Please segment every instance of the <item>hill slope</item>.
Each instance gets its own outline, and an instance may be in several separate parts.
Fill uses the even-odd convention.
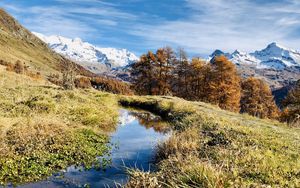
[[[13,63],[18,60],[25,63],[29,68],[34,70],[39,71],[44,75],[48,75],[50,73],[54,73],[60,71],[63,63],[73,63],[65,58],[51,50],[46,44],[16,21],[15,19],[2,9],[0,9],[0,59],[9,62]],[[80,67],[77,67],[85,74],[90,74]]]

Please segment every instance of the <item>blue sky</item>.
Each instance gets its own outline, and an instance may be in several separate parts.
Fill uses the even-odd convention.
[[[79,37],[86,41],[101,47],[107,47],[126,48],[140,55],[144,52],[168,45],[174,48],[183,47],[191,55],[207,55],[216,49],[232,52],[236,49],[248,52],[263,48],[268,44],[274,41],[291,48],[300,49],[300,0],[294,0],[29,0],[1,0],[0,5],[15,17],[28,29],[48,35],[60,35],[72,38]]]

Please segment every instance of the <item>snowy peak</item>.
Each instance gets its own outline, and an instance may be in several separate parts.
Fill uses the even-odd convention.
[[[270,44],[266,47],[266,48],[259,51],[256,51],[252,53],[247,53],[237,50],[230,54],[231,53],[225,53],[219,50],[217,50],[210,56],[212,57],[222,55],[224,55],[234,63],[238,65],[250,65],[254,66],[259,69],[267,68],[276,69],[280,70],[289,67],[300,67],[300,52],[284,47],[274,42]]]
[[[123,67],[133,63],[139,59],[132,53],[125,49],[105,48],[100,48],[89,43],[83,42],[80,38],[76,38],[72,39],[60,36],[54,35],[50,36],[46,36],[39,33],[33,33],[47,44],[48,46],[58,53],[71,59],[79,63],[84,64],[88,63],[89,64],[93,64],[96,66],[100,64],[106,66],[110,68]]]
[[[287,67],[296,66],[300,66],[300,53],[295,50],[289,49],[278,44],[274,42],[270,44],[266,47],[266,48],[260,51],[256,51],[253,53],[251,53],[251,55],[260,60],[262,65],[269,67],[280,69]]]

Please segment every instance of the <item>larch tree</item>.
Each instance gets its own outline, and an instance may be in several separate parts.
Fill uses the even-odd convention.
[[[217,104],[220,108],[236,112],[240,112],[241,85],[240,87],[240,77],[237,72],[235,65],[231,62],[224,56],[218,56],[211,60],[211,69],[209,77],[208,75],[209,87],[208,85],[207,101],[214,104]]]
[[[206,95],[206,93],[208,86],[207,78],[209,71],[210,67],[209,64],[199,58],[193,58],[191,63],[189,67],[190,67],[190,79],[189,77],[190,82],[187,84],[189,84],[190,92],[191,96],[187,97],[193,100],[204,100]]]
[[[284,110],[282,114],[282,120],[292,124],[297,124],[299,127],[300,123],[300,80],[298,80],[294,87],[289,91],[287,96],[283,101],[282,103],[284,107]]]
[[[62,72],[63,73],[62,78],[62,84],[63,88],[67,90],[71,90],[74,89],[75,85],[75,81],[77,69],[77,67],[75,63],[72,63],[64,61],[65,62],[62,62],[63,69]]]
[[[242,85],[241,83],[242,88],[241,107],[241,112],[250,114],[250,115],[262,118],[277,118],[278,116],[279,110],[275,103],[270,87],[262,80],[252,77],[251,77],[242,81]]]
[[[186,53],[183,48],[179,48],[177,54],[177,59],[174,74],[175,72],[176,77],[177,77],[175,86],[174,87],[176,95],[180,97],[187,98],[190,94],[189,95],[189,90],[188,88],[189,84],[190,68],[188,58]]]
[[[154,64],[156,60],[156,58],[154,54],[150,51],[148,53],[141,56],[139,61],[133,65],[132,70],[132,74],[134,77],[134,88],[137,93],[143,95],[150,95],[154,94],[153,91],[154,85],[153,81],[154,77]]]
[[[156,54],[155,69],[155,79],[154,77],[155,83],[155,88],[154,93],[157,95],[166,95],[170,93],[171,91],[171,87],[169,81],[170,71],[171,73],[170,68],[169,61],[167,52],[165,48],[161,48],[157,50]]]

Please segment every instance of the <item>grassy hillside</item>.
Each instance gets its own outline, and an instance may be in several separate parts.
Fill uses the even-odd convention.
[[[109,152],[109,147],[105,144],[109,141],[107,133],[115,129],[118,113],[118,108],[117,101],[114,95],[93,90],[82,90],[66,91],[43,80],[35,80],[29,77],[6,71],[4,67],[0,65],[0,133],[1,137],[0,142],[0,185],[11,182],[16,184],[31,181],[39,180],[50,175],[57,170],[63,169],[72,164],[84,165],[88,168],[97,161],[96,156],[100,156]]]
[[[63,64],[67,64],[72,62],[64,58],[47,47],[47,45],[25,28],[22,26],[12,17],[2,9],[0,7],[0,59],[9,62],[14,63],[19,60],[27,65],[32,70],[41,72],[44,75],[48,75],[51,73],[60,73]],[[89,71],[87,71],[80,66],[78,66],[79,72],[86,75],[91,74]]]
[[[175,131],[171,138],[157,148],[158,171],[153,173],[136,171],[131,171],[132,178],[127,187],[243,187],[300,187],[300,128],[291,128],[284,124],[279,123],[275,121],[258,119],[247,115],[242,115],[225,111],[211,105],[199,102],[189,102],[178,98],[164,97],[126,97],[121,99],[121,103],[126,106],[137,107],[149,110],[153,112],[161,115],[166,119],[173,123]]]

